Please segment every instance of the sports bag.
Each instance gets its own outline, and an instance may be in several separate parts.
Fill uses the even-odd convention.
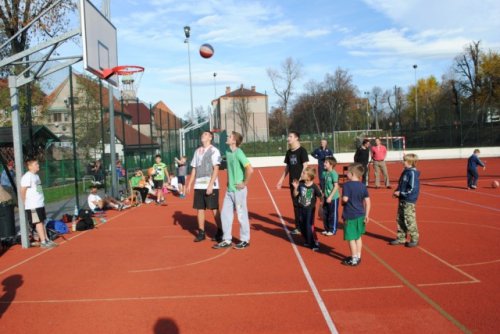
[[[76,230],[79,231],[83,231],[87,230],[95,228],[94,227],[94,223],[92,217],[92,212],[89,210],[80,209],[79,214],[79,220],[76,224]]]
[[[63,221],[59,220],[50,220],[46,225],[47,229],[49,229],[53,230],[59,234],[65,234],[69,233],[69,230],[67,226]]]

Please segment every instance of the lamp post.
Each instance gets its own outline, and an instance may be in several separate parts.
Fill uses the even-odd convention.
[[[366,106],[367,122],[367,130],[371,129],[370,128],[370,122],[369,105],[369,98],[370,92],[366,91],[364,93],[366,97]]]
[[[417,64],[414,64],[413,66],[414,70],[415,82],[415,122],[417,128],[418,126],[418,94],[417,75]]]
[[[190,35],[190,28],[189,26],[185,26],[184,29],[185,37],[184,43],[186,43],[188,47],[188,54],[189,74],[190,94],[191,115],[192,114],[194,109],[193,106],[193,102],[192,83],[191,67],[190,54],[190,45],[189,41]]]
[[[220,128],[217,112],[217,102],[214,102],[213,106],[212,104],[213,112],[213,124],[212,124],[211,125],[211,129],[218,128]],[[214,101],[218,100],[217,99],[216,84],[216,79],[217,73],[215,72],[213,73],[214,83]],[[212,118],[211,116],[210,119],[211,124],[212,122]]]

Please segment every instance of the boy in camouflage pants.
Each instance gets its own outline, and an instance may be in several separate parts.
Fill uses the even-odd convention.
[[[420,182],[419,181],[420,172],[416,168],[418,157],[414,154],[406,154],[404,157],[404,169],[399,179],[398,186],[396,190],[393,194],[394,197],[399,199],[397,218],[398,229],[397,230],[397,238],[389,243],[392,245],[400,245],[404,244],[407,247],[417,247],[419,240],[419,235],[416,217],[415,205],[419,195]],[[408,233],[410,237],[410,241],[406,242]]]

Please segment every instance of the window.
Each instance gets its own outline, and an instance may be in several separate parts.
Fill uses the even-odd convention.
[[[53,122],[60,122],[62,121],[62,117],[61,113],[54,113],[53,116]]]

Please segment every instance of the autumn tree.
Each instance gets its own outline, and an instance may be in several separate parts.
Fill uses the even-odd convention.
[[[288,116],[290,100],[294,90],[294,85],[302,76],[302,64],[298,61],[294,60],[289,57],[282,63],[280,69],[274,69],[268,68],[267,73],[272,83],[273,89],[275,93],[280,99],[280,107]]]
[[[272,108],[269,114],[269,132],[271,136],[278,136],[285,135],[287,132],[289,120],[283,109],[279,108]]]
[[[352,109],[352,103],[354,102],[357,90],[352,81],[352,77],[347,71],[338,67],[334,74],[326,74],[325,79],[323,84],[324,100],[328,113],[330,124],[329,131],[334,131],[339,130],[346,126],[347,126],[347,112]]]
[[[48,37],[52,37],[65,30],[68,26],[69,19],[67,14],[76,9],[76,3],[71,0],[60,0],[56,1],[42,0],[24,0],[9,1],[5,0],[0,2],[0,37],[0,41],[9,39],[18,33],[38,16],[45,11],[52,7],[48,12],[44,15],[30,28],[23,31],[15,38],[10,41],[6,54],[11,55],[18,53],[25,50],[29,47],[31,40],[42,40]]]

